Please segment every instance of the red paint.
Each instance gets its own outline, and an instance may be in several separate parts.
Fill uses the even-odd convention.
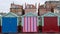
[[[59,32],[58,22],[57,17],[44,17],[44,25],[42,29],[42,32]]]

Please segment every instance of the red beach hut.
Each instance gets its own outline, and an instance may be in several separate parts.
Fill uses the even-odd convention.
[[[59,29],[58,24],[59,26],[58,20],[58,16],[55,14],[51,12],[49,12],[47,13],[42,16],[42,32],[59,32]]]

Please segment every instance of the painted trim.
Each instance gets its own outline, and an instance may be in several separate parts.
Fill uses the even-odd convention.
[[[52,16],[59,16],[57,14],[50,12],[47,13],[41,16],[42,17],[47,16],[51,17]]]
[[[42,17],[42,26],[44,26],[44,17]]]
[[[27,21],[27,33],[28,31],[28,17],[26,17]]]
[[[59,17],[57,18],[58,22],[58,27],[60,25],[59,21]]]
[[[34,16],[39,16],[37,15],[36,15],[31,12],[30,12],[26,14],[21,17],[27,16],[31,16],[29,17]]]
[[[19,24],[18,25],[19,22],[17,17],[17,19],[17,27]]]
[[[14,13],[10,12],[9,13],[3,16],[4,17],[12,17],[17,16],[15,17],[20,17]],[[8,16],[6,15],[8,15],[11,14],[15,16]]]
[[[22,17],[22,26],[24,26],[24,17]]]
[[[39,27],[40,23],[39,24],[40,20],[40,18],[39,20],[40,16],[38,16],[38,21],[37,22]]]
[[[38,16],[37,19],[37,26],[39,26]]]
[[[20,16],[19,21],[21,21],[20,25],[22,26],[22,18]]]
[[[31,16],[30,18],[30,33],[31,31]]]
[[[1,27],[2,25],[2,17],[1,19]]]

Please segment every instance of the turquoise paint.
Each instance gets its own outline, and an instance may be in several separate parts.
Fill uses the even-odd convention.
[[[38,16],[38,27],[39,25],[42,26],[42,21],[40,16]],[[39,20],[39,18],[40,18],[40,19]]]
[[[11,12],[9,12],[9,13],[3,16],[4,17],[20,17],[15,14]]]
[[[37,19],[37,26],[39,26],[38,16]]]
[[[22,26],[24,26],[24,17],[22,17]]]
[[[35,14],[34,14],[30,12],[31,13],[28,13],[22,16],[22,17],[27,16],[39,16]]]
[[[57,14],[50,12],[47,13],[41,16],[42,17],[47,16],[48,17],[59,16]]]
[[[60,26],[60,17],[58,17],[58,26]]]
[[[38,25],[42,26],[42,20],[40,20],[38,24]]]
[[[44,17],[42,17],[42,26],[44,26]]]
[[[17,19],[17,27],[19,24],[19,16]]]
[[[0,26],[2,26],[2,16],[0,16]]]

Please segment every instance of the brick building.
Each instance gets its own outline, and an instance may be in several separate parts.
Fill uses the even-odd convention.
[[[46,1],[45,4],[42,5],[38,4],[38,14],[41,15],[42,15],[48,12],[49,11],[53,12],[54,13],[56,12],[54,12],[56,8],[57,6],[60,7],[60,1]]]
[[[10,12],[12,12],[20,16],[21,14],[22,16],[23,10],[23,6],[21,5],[16,4],[12,3],[11,2]]]
[[[58,13],[59,15],[60,11],[60,7],[56,7],[55,9],[54,7],[54,13]]]
[[[38,15],[42,15],[46,13],[51,11],[50,8],[46,8],[45,5],[40,5],[39,3],[38,8]]]
[[[58,5],[60,8],[60,1],[46,1],[45,4],[46,8],[50,8],[52,10],[50,11],[54,13],[54,7],[55,9]]]
[[[37,14],[36,13],[36,8],[37,10],[36,5],[35,3],[35,5],[31,4],[26,4],[25,2],[25,7],[24,11],[25,9],[25,14],[29,13],[30,12]]]

